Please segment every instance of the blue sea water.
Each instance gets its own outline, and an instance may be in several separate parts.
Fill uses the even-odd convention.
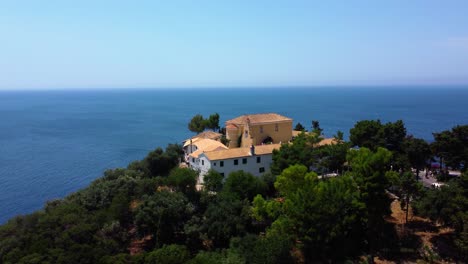
[[[194,134],[187,130],[187,123],[193,115],[199,113],[205,116],[215,112],[220,114],[222,122],[242,114],[253,113],[276,112],[292,118],[310,128],[311,120],[319,120],[325,134],[331,136],[341,129],[347,137],[356,121],[367,119],[379,119],[384,122],[402,119],[405,123],[409,134],[432,141],[432,133],[449,129],[458,124],[468,124],[468,88],[425,87],[409,88],[401,87],[355,88],[324,87],[309,89],[279,89],[196,89],[174,90],[137,90],[133,89],[117,90],[29,91],[0,91],[0,223],[4,223],[13,216],[32,212],[41,208],[47,200],[59,198],[86,186],[109,168],[123,167],[133,160],[141,159],[150,151],[159,146],[165,147],[169,143],[178,143]]]

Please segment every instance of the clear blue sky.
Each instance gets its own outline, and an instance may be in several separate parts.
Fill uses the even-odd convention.
[[[468,84],[468,1],[439,0],[341,1],[226,1],[222,0],[204,1],[132,1],[82,0],[76,1],[54,0],[5,0],[0,2],[0,89],[148,87],[182,87],[322,85]]]

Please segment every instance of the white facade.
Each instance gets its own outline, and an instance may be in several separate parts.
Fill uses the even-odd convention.
[[[188,159],[189,167],[195,170],[200,172],[205,170],[207,163],[204,159],[203,163],[200,159],[200,157],[194,157],[193,155],[189,155]],[[210,169],[206,170],[207,171]]]
[[[204,175],[206,175],[209,170],[212,169],[218,172],[226,178],[231,172],[242,170],[246,172],[250,173],[255,176],[260,176],[269,171],[272,163],[272,154],[252,155],[226,159],[214,160],[211,161],[203,152],[198,158],[190,157],[190,167],[200,172],[199,176],[200,176],[199,180],[202,184]]]
[[[204,154],[202,154],[197,158],[190,156],[189,164],[190,168],[191,168],[199,172],[199,182],[202,183],[203,181],[203,177],[208,171],[211,167],[210,161],[207,158]]]

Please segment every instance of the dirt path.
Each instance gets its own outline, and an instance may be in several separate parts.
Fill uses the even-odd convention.
[[[406,214],[401,208],[399,200],[394,200],[391,205],[392,215],[386,219],[386,221],[395,225],[395,229],[399,238],[403,239],[406,237],[414,235],[419,242],[420,240],[420,245],[417,251],[420,256],[413,256],[420,259],[430,259],[434,261],[433,263],[454,263],[452,257],[456,254],[453,248],[453,241],[452,237],[453,233],[452,229],[443,227],[434,223],[428,219],[416,216],[414,216],[410,208],[408,223],[405,223]],[[395,263],[397,262],[376,258],[375,263]],[[414,261],[409,261],[401,260],[397,263],[414,263]]]

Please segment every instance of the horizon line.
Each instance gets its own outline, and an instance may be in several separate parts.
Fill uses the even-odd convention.
[[[133,87],[127,86],[117,87],[119,86],[111,87],[33,87],[27,88],[23,87],[17,88],[0,88],[0,92],[5,91],[82,91],[100,90],[102,91],[123,90],[177,90],[181,91],[186,90],[211,90],[215,89],[234,90],[257,89],[316,89],[333,88],[337,89],[366,88],[379,88],[377,89],[390,88],[394,89],[405,88],[432,89],[443,88],[447,89],[454,88],[460,89],[461,88],[468,88],[468,84],[364,84],[360,85],[354,84],[328,85],[250,85],[240,85],[236,86],[224,85],[189,86],[147,86]]]

